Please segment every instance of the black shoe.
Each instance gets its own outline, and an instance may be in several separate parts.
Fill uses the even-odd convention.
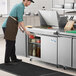
[[[10,63],[10,61],[5,61],[5,65],[6,64]]]
[[[13,63],[9,62],[6,62],[3,64],[7,65],[11,65]]]
[[[20,59],[14,59],[16,60],[12,60],[12,62],[22,62],[22,60]]]
[[[18,63],[6,62],[3,64],[8,65],[16,65]]]

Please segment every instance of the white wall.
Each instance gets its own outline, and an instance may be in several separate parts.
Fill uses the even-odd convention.
[[[64,4],[64,2],[65,1],[65,3],[73,3],[75,1],[76,1],[76,0],[38,0],[33,0],[35,1],[34,5],[33,3],[27,8],[26,6],[25,12],[30,12],[35,13],[39,11],[37,10],[41,10],[44,5],[46,8],[46,10],[51,10],[52,6],[52,1],[53,1],[53,6],[56,4]],[[9,12],[15,4],[19,3],[23,0],[7,0],[8,7],[7,5],[8,9],[7,13],[8,12],[9,14]],[[62,11],[61,11],[62,13],[64,12]],[[59,12],[60,12],[60,11],[59,10]]]
[[[33,0],[35,1],[34,5],[33,3],[27,8],[26,8],[25,12],[30,11],[33,13],[37,13],[39,9],[40,11],[44,5],[46,10],[50,10],[52,6],[52,0],[46,1],[48,0]]]
[[[15,5],[18,3],[19,3],[23,0],[7,0],[7,6],[8,10],[7,8],[8,15],[10,11],[13,7]]]
[[[10,0],[10,9],[12,9],[12,7],[18,3],[19,3],[23,0]]]
[[[53,0],[53,8],[55,5],[64,5],[65,2],[67,4],[67,3],[76,3],[76,0]],[[67,12],[67,11],[63,11],[63,10],[57,10],[59,14],[60,13],[60,14],[65,14],[65,12]],[[70,11],[69,9],[68,11]],[[56,9],[55,10],[56,10]]]
[[[7,14],[7,1],[5,0],[0,0],[0,14]]]
[[[1,16],[0,21],[0,38],[3,34],[2,25],[5,19],[6,18],[2,18]]]
[[[39,10],[42,9],[43,6],[45,6],[47,10],[50,10],[52,6],[52,0],[46,1],[48,0],[34,0],[35,3],[31,3],[31,5],[27,8],[26,6],[25,12],[30,12],[35,13]],[[8,4],[9,2],[8,7],[8,12],[11,10],[14,5],[21,2],[23,0],[8,0]]]
[[[68,3],[74,3],[74,0],[65,0],[66,3],[70,2]]]

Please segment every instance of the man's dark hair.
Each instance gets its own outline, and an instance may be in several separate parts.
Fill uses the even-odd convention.
[[[26,0],[22,0],[24,1]]]
[[[27,0],[30,1],[33,3],[35,2],[32,0]],[[24,1],[26,0],[22,0]]]
[[[27,0],[30,1],[32,0]],[[26,0],[22,0],[24,1]]]

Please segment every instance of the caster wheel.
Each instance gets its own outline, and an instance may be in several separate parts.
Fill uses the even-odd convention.
[[[30,61],[32,61],[32,58],[30,58]]]
[[[57,68],[59,68],[59,65],[57,65]]]
[[[65,70],[68,68],[65,66],[64,69]]]

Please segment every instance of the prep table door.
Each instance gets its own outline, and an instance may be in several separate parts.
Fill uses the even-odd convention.
[[[76,38],[73,38],[73,68],[76,68]]]
[[[62,37],[58,37],[58,64],[61,65],[69,67],[71,67],[71,38],[69,38],[64,36]]]
[[[57,64],[57,38],[56,37],[46,36],[41,36],[41,57],[42,61],[49,62],[50,63]]]

